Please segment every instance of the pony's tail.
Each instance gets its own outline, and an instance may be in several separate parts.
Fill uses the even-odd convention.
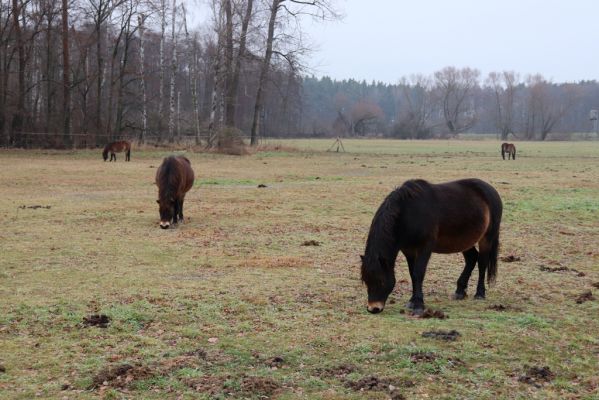
[[[499,237],[502,212],[502,205],[501,200],[497,194],[497,198],[492,200],[492,203],[490,208],[491,214],[491,225],[486,236],[487,240],[490,244],[489,257],[489,262],[487,270],[487,282],[489,285],[495,282],[497,274],[497,263],[500,244]]]

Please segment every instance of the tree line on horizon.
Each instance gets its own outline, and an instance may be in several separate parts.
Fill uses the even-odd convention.
[[[597,124],[591,118],[590,111],[599,108],[599,83],[595,81],[582,81],[575,83],[554,83],[539,74],[523,77],[514,71],[492,72],[483,79],[478,69],[446,67],[429,76],[417,75],[400,78],[396,84],[350,80],[334,80],[328,77],[316,78],[312,76],[303,80],[304,118],[308,120],[303,133],[309,136],[382,136],[406,139],[422,139],[440,137],[453,137],[461,133],[495,134],[499,139],[545,140],[553,135],[566,139],[570,133],[595,132]]]
[[[554,132],[589,132],[589,111],[599,106],[599,83],[592,81],[573,83],[553,83],[538,75],[522,78],[514,72],[491,73],[484,80],[476,69],[447,67],[430,76],[418,75],[401,79],[395,84],[307,77],[305,62],[312,50],[301,29],[307,17],[325,21],[339,17],[332,0],[207,0],[201,7],[208,7],[211,19],[197,29],[190,28],[188,5],[180,0],[0,0],[0,145],[20,147],[95,147],[123,137],[143,143],[172,143],[184,140],[214,148],[245,139],[254,145],[263,137],[385,136],[400,138],[423,138],[453,136],[463,132],[496,133],[502,138],[545,139]]]

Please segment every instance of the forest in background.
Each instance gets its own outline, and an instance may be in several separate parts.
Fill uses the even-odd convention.
[[[589,112],[599,107],[599,84],[595,81],[555,84],[541,75],[523,76],[511,71],[496,72],[483,77],[477,69],[446,67],[429,76],[419,75],[401,78],[394,84],[348,80],[339,81],[308,76],[306,62],[312,50],[301,29],[307,18],[325,21],[339,18],[332,0],[212,0],[199,4],[165,0],[0,0],[0,143],[4,146],[27,147],[94,147],[122,137],[150,143],[171,143],[186,140],[214,148],[247,138],[254,145],[263,137],[382,136],[401,138],[449,137],[468,132],[496,134],[503,138],[545,140],[555,133],[588,132],[596,129]],[[208,7],[211,18],[196,30],[189,25],[189,7]]]

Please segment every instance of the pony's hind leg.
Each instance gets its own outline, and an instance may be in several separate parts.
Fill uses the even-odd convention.
[[[485,286],[485,275],[487,271],[487,267],[489,266],[489,250],[485,248],[479,244],[480,252],[478,256],[478,285],[476,285],[476,293],[474,296],[475,299],[480,300],[484,299],[486,291]]]
[[[415,282],[414,274],[413,270],[414,270],[415,259],[413,256],[404,254],[405,257],[407,262],[413,290],[410,299],[406,305],[406,308],[413,310],[414,308],[414,304]]]
[[[454,295],[454,299],[460,300],[466,298],[466,291],[471,274],[476,264],[479,259],[479,253],[474,246],[462,253],[464,257],[465,261],[465,266],[457,282],[457,287],[456,291]]]

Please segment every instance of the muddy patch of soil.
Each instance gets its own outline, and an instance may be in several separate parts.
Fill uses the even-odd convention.
[[[580,277],[584,277],[586,275],[585,273],[572,268],[569,268],[564,266],[554,267],[550,267],[543,265],[542,264],[539,268],[540,271],[545,272],[553,273],[558,272],[572,272],[576,274],[576,275]]]
[[[346,382],[346,387],[348,387],[355,391],[365,392],[366,391],[376,391],[388,393],[393,400],[402,400],[406,398],[400,393],[399,388],[415,387],[414,381],[407,380],[384,378],[380,378],[376,376],[368,376],[355,381],[350,381]]]
[[[552,372],[548,366],[538,367],[535,366],[531,367],[525,367],[526,370],[524,375],[520,375],[517,381],[530,384],[536,387],[540,387],[544,383],[549,382],[554,379],[556,375]]]
[[[110,366],[97,373],[93,378],[90,389],[94,389],[103,386],[108,386],[118,388],[123,388],[128,386],[135,381],[149,378],[155,375],[155,372],[149,368],[144,366],[127,364],[123,364],[115,366]]]
[[[307,240],[302,243],[302,246],[320,246],[321,243],[315,240]]]
[[[333,377],[339,379],[345,378],[348,375],[352,373],[357,371],[357,367],[353,365],[349,364],[342,364],[335,367],[328,368],[323,370],[317,370],[317,374],[322,377]]]
[[[521,309],[519,308],[508,305],[499,304],[495,304],[490,306],[487,309],[500,312],[513,311],[521,311]]]
[[[22,205],[17,208],[22,209],[34,209],[32,210],[41,209],[49,209],[52,207],[49,205],[32,205],[28,206],[24,205]]]
[[[594,287],[594,288],[598,288],[599,290],[599,281],[597,282],[595,282],[590,285]]]
[[[430,318],[445,319],[449,318],[443,311],[439,310],[435,310],[428,308],[426,308],[424,312],[420,315],[417,317],[425,319]],[[414,315],[416,314],[411,314]]]
[[[271,368],[278,368],[282,367],[285,362],[285,361],[282,357],[278,356],[276,356],[271,358],[270,358],[265,361],[265,364]]]
[[[501,261],[504,262],[508,262],[508,263],[521,261],[521,257],[511,254],[500,258]]]
[[[577,304],[581,304],[587,301],[591,301],[595,300],[595,298],[590,290],[584,292],[577,297],[575,301],[576,301]]]
[[[267,188],[268,186],[264,184],[260,184],[256,187],[259,188]]]
[[[93,314],[83,318],[83,320],[82,324],[86,327],[93,326],[101,328],[107,328],[109,323],[110,323],[110,319],[111,318],[106,315],[102,314]]]
[[[270,378],[264,377],[247,377],[242,380],[241,386],[241,390],[246,393],[257,394],[264,396],[270,396],[279,390],[281,386],[277,382]]]
[[[431,352],[415,352],[410,354],[410,360],[414,363],[424,363],[431,362],[435,361],[438,357],[435,353]]]
[[[185,385],[192,388],[196,391],[207,395],[211,397],[215,397],[221,394],[224,390],[224,383],[230,377],[205,376],[197,378],[188,378],[181,380]]]
[[[443,330],[435,330],[431,331],[423,332],[421,336],[426,338],[430,338],[447,341],[455,341],[461,335],[458,331],[454,330],[447,331]]]

